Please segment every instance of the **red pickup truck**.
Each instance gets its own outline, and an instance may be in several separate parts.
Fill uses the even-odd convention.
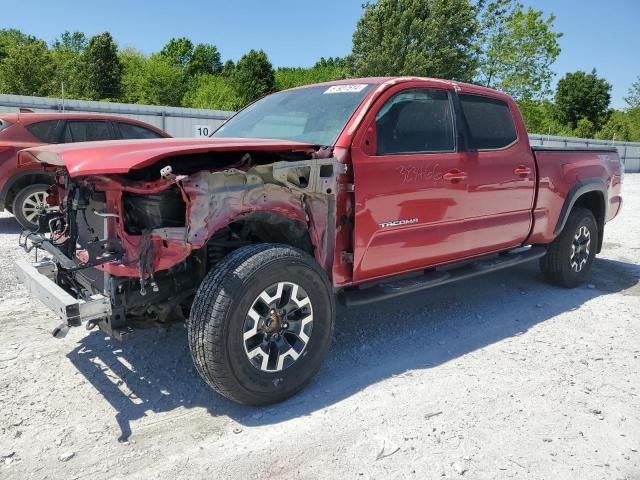
[[[620,211],[623,169],[615,149],[532,149],[515,101],[501,92],[459,82],[407,77],[351,79],[293,89],[267,96],[238,113],[208,139],[121,141],[40,147],[21,151],[21,163],[35,162],[56,175],[47,204],[59,206],[41,215],[39,232],[23,235],[22,246],[45,250],[51,258],[37,263],[18,262],[17,273],[34,295],[61,315],[65,322],[54,330],[55,337],[84,322],[121,340],[137,326],[186,321],[190,348],[197,371],[209,385],[229,399],[248,404],[267,404],[287,398],[303,387],[320,367],[332,339],[336,296],[348,305],[362,304],[422,290],[539,258],[543,276],[559,286],[574,287],[586,279],[595,256],[602,248],[604,225]]]

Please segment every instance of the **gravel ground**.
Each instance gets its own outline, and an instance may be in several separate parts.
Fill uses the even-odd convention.
[[[217,396],[200,381],[190,361],[184,328],[139,331],[126,343],[115,342],[99,332],[74,329],[61,341],[49,335],[57,320],[15,281],[10,262],[24,255],[17,249],[18,226],[9,214],[0,214],[0,479],[235,478],[263,477],[292,479],[431,478],[640,479],[640,173],[625,178],[625,207],[620,217],[607,226],[604,250],[595,263],[591,284],[569,291],[545,285],[535,263],[373,306],[339,311],[334,346],[324,367],[309,388],[292,399],[274,407],[257,409],[238,406]]]

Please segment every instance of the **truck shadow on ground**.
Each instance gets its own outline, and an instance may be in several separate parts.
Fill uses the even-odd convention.
[[[212,392],[199,377],[192,365],[184,328],[177,326],[169,330],[138,330],[129,341],[119,343],[96,331],[86,336],[67,357],[114,408],[121,433],[119,440],[123,441],[134,435],[136,423],[151,412],[162,413],[181,408],[205,407],[212,416],[226,415],[244,426],[271,424],[306,415],[336,403],[379,381],[411,370],[432,368],[498,341],[525,333],[536,325],[602,295],[618,292],[628,295],[640,295],[640,265],[598,258],[594,264],[591,284],[570,291],[544,284],[535,262],[485,276],[482,281],[470,280],[375,304],[371,306],[338,310],[335,339],[325,366],[305,390],[293,398],[274,407],[254,408],[237,405]],[[593,321],[607,321],[595,317]]]

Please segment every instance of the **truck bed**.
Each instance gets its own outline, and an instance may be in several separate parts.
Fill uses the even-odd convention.
[[[552,241],[558,234],[572,205],[572,198],[578,198],[581,190],[596,190],[602,197],[604,207],[603,224],[615,217],[621,208],[621,187],[624,169],[615,147],[602,148],[578,147],[550,147],[536,146],[531,148],[536,161],[538,190],[533,212],[534,224],[529,241],[533,244],[546,244]]]

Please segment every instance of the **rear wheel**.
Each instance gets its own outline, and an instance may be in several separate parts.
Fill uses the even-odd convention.
[[[189,344],[196,369],[206,382],[223,396],[240,403],[255,405],[268,404],[286,399],[304,387],[318,370],[329,348],[332,336],[335,312],[334,295],[325,273],[312,257],[302,251],[286,245],[261,244],[244,247],[231,253],[206,276],[195,297],[189,320]]]
[[[595,255],[599,237],[599,233],[597,223],[591,211],[583,208],[575,208],[571,213],[561,233],[549,246],[547,253],[540,261],[541,270],[546,279],[555,284],[569,288],[577,287],[588,278]]]
[[[48,196],[47,190],[50,185],[42,184],[34,184],[26,187],[19,191],[14,198],[12,208],[12,212],[20,225],[25,229],[35,231],[38,227],[38,218],[41,213],[44,213],[48,205],[46,200]]]

